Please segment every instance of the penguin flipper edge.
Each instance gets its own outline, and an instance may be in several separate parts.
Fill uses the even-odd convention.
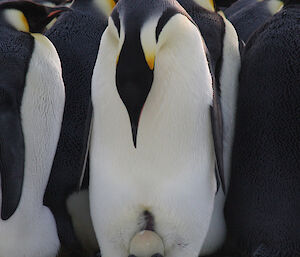
[[[3,220],[9,219],[15,212],[19,204],[22,192],[24,173],[25,148],[20,115],[18,111],[10,107],[15,105],[11,103],[12,100],[6,92],[0,89],[0,109],[1,113],[0,118],[0,167],[1,183],[2,195],[1,218]]]
[[[219,180],[221,183],[222,189],[225,194],[225,180],[224,175],[223,154],[223,122],[221,108],[220,99],[218,99],[216,95],[218,93],[214,92],[213,101],[212,105],[210,106],[210,110],[212,129],[214,144],[216,160],[216,176],[218,186],[219,184]]]

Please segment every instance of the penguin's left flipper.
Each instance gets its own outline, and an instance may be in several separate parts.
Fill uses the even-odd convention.
[[[7,220],[13,215],[17,208],[21,197],[23,184],[24,172],[25,149],[20,114],[17,109],[17,105],[8,91],[0,87],[0,113],[1,111],[0,120],[0,169],[1,181],[2,195],[1,218],[3,220]]]
[[[224,175],[223,154],[223,123],[221,107],[220,98],[215,85],[213,82],[213,101],[211,106],[210,107],[211,120],[213,136],[215,152],[216,160],[216,171],[217,187],[218,185],[217,190],[219,189],[219,185],[221,184],[223,192],[225,193],[225,182]]]

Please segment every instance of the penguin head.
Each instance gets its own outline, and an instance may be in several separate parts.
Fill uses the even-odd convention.
[[[190,32],[191,27],[193,27],[193,32],[200,33],[192,20],[186,12],[176,1],[166,0],[124,0],[117,3],[108,21],[108,26],[102,38],[102,48],[106,47],[112,48],[113,54],[108,51],[109,55],[107,59],[111,58],[110,63],[114,65],[114,76],[116,89],[128,113],[131,125],[133,143],[136,148],[139,122],[143,108],[151,88],[156,75],[156,61],[163,49],[168,50],[172,48],[172,42],[178,42],[187,37],[183,34]],[[172,54],[175,54],[176,49],[172,49]],[[181,46],[184,47],[184,42]]]
[[[0,6],[0,13],[1,17],[3,17],[5,21],[11,25],[16,29],[20,31],[32,33],[42,33],[47,25],[55,18],[63,12],[69,10],[67,7],[50,7],[28,1],[13,1],[11,2],[3,2]]]
[[[63,5],[69,7],[73,4],[74,0],[35,0],[35,2],[41,4],[45,6],[53,7]]]

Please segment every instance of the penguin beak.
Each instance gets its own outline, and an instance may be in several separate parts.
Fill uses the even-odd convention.
[[[132,136],[134,147],[137,147],[137,135],[139,122],[143,107],[145,103],[153,82],[154,59],[154,55],[150,54],[144,53],[138,33],[127,33],[117,62],[116,73],[116,84],[119,95],[123,102],[128,112],[132,131]]]
[[[45,7],[48,14],[47,18],[50,19],[52,19],[48,22],[50,22],[50,21],[58,16],[62,13],[68,11],[70,11],[70,8],[62,6],[57,6],[59,7]]]
[[[52,11],[48,14],[47,18],[49,18],[53,19],[53,17],[55,17],[59,15],[59,13],[63,12],[63,10],[59,9],[57,10]]]
[[[64,12],[72,10],[69,8],[64,6],[50,7],[46,6],[42,6],[43,9],[44,7],[44,13],[43,17],[39,16],[41,17],[36,16],[31,18],[32,19],[27,19],[29,24],[30,32],[31,33],[43,33],[47,25],[54,19],[60,15]]]

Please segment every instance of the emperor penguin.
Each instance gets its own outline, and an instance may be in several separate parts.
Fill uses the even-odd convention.
[[[250,39],[246,47],[242,60],[239,89],[235,132],[232,156],[232,171],[230,185],[225,207],[225,215],[228,228],[228,245],[238,256],[265,257],[295,257],[300,256],[300,161],[300,124],[299,120],[300,96],[300,4],[298,0],[294,0],[284,6],[282,10],[266,22]]]
[[[216,11],[216,4],[210,0],[177,0],[193,19],[198,26],[206,44],[209,52],[211,65],[211,70],[215,77],[216,89],[216,93],[220,96],[222,109],[223,127],[223,145],[224,167],[224,173],[225,181],[229,182],[230,176],[230,160],[233,137],[235,109],[236,107],[236,96],[238,85],[238,77],[240,65],[239,38],[232,24],[223,15],[219,15]],[[216,194],[214,208],[209,230],[201,251],[201,256],[211,254],[217,252],[222,246],[225,240],[226,234],[226,225],[223,211],[226,197],[225,190],[219,190]],[[228,182],[225,187],[228,188]]]
[[[70,11],[61,15],[53,26],[44,33],[51,41],[57,49],[62,65],[62,71],[66,92],[66,101],[62,125],[58,146],[44,199],[45,206],[48,206],[53,213],[56,221],[59,236],[62,247],[65,252],[69,252],[73,256],[77,255],[82,256],[83,247],[89,251],[98,251],[98,246],[91,222],[89,211],[88,186],[88,167],[87,163],[88,155],[88,148],[90,129],[90,124],[92,115],[91,100],[91,81],[93,69],[96,59],[100,41],[102,34],[107,25],[107,19],[111,11],[115,4],[113,0],[75,0],[72,4]]]
[[[27,1],[20,1],[16,2],[4,2],[0,4],[0,105],[0,173],[1,177],[0,196],[1,207],[0,230],[0,256],[7,257],[55,257],[58,250],[59,242],[54,217],[48,208],[43,205],[43,198],[51,169],[60,131],[65,99],[64,86],[62,77],[60,60],[54,47],[46,37],[40,34],[48,23],[65,9],[61,8],[50,8]]]
[[[102,36],[92,80],[93,123],[90,150],[90,203],[92,220],[103,257],[115,256],[124,257],[160,257],[198,257],[209,227],[217,188],[215,166],[217,160],[218,176],[223,182],[222,159],[222,123],[219,97],[215,90],[215,82],[209,67],[209,57],[205,43],[197,26],[188,14],[176,1],[166,0],[122,0],[117,4],[108,20],[108,26]]]
[[[246,43],[249,39],[252,34],[271,17],[279,11],[280,11],[283,6],[283,1],[279,0],[253,0],[247,1],[243,0],[239,0],[230,7],[224,11],[227,18],[234,26],[238,34],[240,39]]]

